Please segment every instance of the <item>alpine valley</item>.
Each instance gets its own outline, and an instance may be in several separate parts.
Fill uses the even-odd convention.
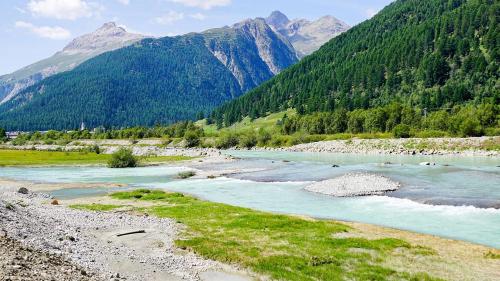
[[[233,25],[174,37],[154,38],[129,33],[123,28],[113,23],[107,23],[93,33],[75,39],[60,52],[47,59],[0,78],[0,126],[10,130],[73,129],[83,121],[90,127],[104,126],[109,127],[166,124],[202,116],[223,103],[237,97],[261,84],[295,63],[302,57],[318,49],[323,42],[336,36],[350,27],[346,24],[330,16],[312,22],[302,19],[290,21],[282,12],[273,12],[269,18],[248,19]]]

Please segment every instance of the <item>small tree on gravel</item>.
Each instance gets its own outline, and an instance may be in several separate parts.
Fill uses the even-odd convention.
[[[131,150],[126,148],[120,148],[117,152],[113,153],[111,158],[108,162],[108,167],[111,168],[125,168],[136,167],[138,163],[137,159],[133,154]]]

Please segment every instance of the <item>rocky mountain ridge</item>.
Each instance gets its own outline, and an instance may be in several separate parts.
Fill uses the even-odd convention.
[[[350,26],[344,22],[332,16],[325,16],[313,21],[302,19],[296,19],[290,20],[286,15],[279,11],[273,11],[270,16],[266,18],[266,21],[271,28],[289,40],[297,52],[299,57],[303,57],[312,53],[320,48],[324,44],[333,38],[350,29]]]

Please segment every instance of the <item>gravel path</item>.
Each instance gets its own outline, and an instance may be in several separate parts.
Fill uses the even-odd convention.
[[[160,219],[144,216],[138,216],[116,213],[104,213],[80,211],[48,204],[49,199],[47,195],[31,193],[26,195],[15,192],[0,192],[0,232],[4,232],[8,237],[16,240],[27,247],[43,251],[52,255],[63,256],[78,266],[109,280],[200,280],[200,273],[210,270],[217,271],[223,266],[216,262],[203,259],[191,253],[179,253],[174,246],[174,239],[183,226],[170,219]],[[144,234],[117,237],[116,234],[136,230],[147,230]]]
[[[355,173],[351,174],[347,174],[336,178],[314,183],[304,188],[308,191],[338,197],[366,196],[371,195],[381,195],[387,192],[399,189],[400,185],[399,183],[393,181],[386,177],[378,175],[363,173]]]

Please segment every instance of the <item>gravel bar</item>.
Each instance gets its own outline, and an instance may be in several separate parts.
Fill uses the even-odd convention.
[[[6,238],[18,241],[22,246],[56,256],[64,257],[78,268],[107,280],[200,280],[200,273],[210,270],[218,270],[222,265],[217,262],[203,259],[194,254],[176,249],[174,245],[174,240],[183,226],[170,219],[160,219],[147,216],[139,216],[120,213],[105,213],[81,211],[47,203],[51,201],[49,195],[36,193],[22,194],[15,192],[0,192],[0,231]],[[135,230],[146,230],[146,234],[141,234],[119,237],[115,234]],[[46,279],[42,278],[36,280],[67,280],[54,277]],[[6,245],[12,249],[19,245],[9,245],[9,239]],[[90,280],[88,279],[69,278],[73,280]],[[4,250],[0,255],[5,260]],[[57,261],[56,265],[63,262]]]
[[[361,173],[350,173],[336,178],[314,183],[305,188],[307,191],[338,197],[368,196],[371,195],[381,195],[385,193],[399,189],[400,185],[399,183],[395,182],[388,178],[383,176],[373,174]]]

